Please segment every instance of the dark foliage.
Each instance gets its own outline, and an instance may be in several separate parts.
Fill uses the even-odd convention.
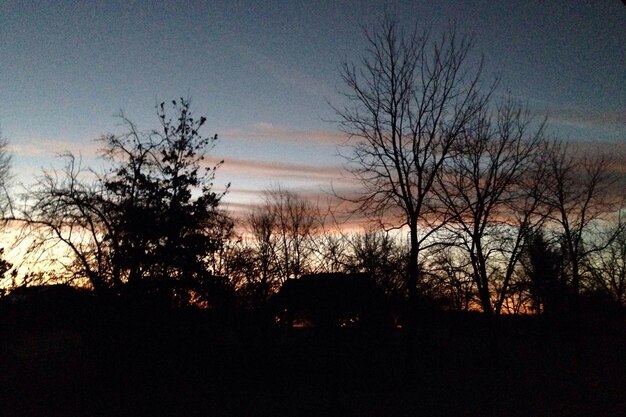
[[[543,232],[537,231],[530,236],[526,245],[523,256],[522,263],[525,267],[526,275],[529,279],[527,284],[537,313],[551,313],[562,312],[566,307],[567,296],[569,291],[565,280],[563,267],[564,263],[563,257],[559,251],[552,248],[545,238]]]
[[[65,171],[44,174],[37,189],[31,195],[33,203],[26,214],[27,233],[35,237],[31,251],[44,250],[52,243],[67,248],[71,263],[59,260],[71,279],[86,278],[94,291],[121,294],[159,293],[173,297],[175,302],[194,296],[183,291],[201,294],[220,279],[213,277],[208,262],[210,255],[219,250],[232,228],[232,222],[218,207],[223,194],[212,191],[216,166],[207,165],[206,156],[217,140],[216,136],[204,137],[201,132],[207,118],[193,116],[188,99],[170,103],[173,116],[168,115],[167,107],[163,102],[157,109],[160,128],[146,132],[139,132],[134,124],[122,115],[127,132],[120,135],[108,135],[101,138],[103,156],[113,168],[102,174],[84,170],[72,155],[67,155],[67,165]],[[95,181],[83,178],[85,173],[96,176]]]
[[[279,314],[279,318],[289,326],[293,325],[295,320],[317,327],[325,328],[342,327],[360,327],[364,328],[375,327],[382,328],[391,324],[387,302],[384,292],[367,274],[324,273],[307,275],[300,278],[286,281],[272,301],[274,307]]]
[[[177,278],[186,275],[198,275],[207,269],[204,260],[207,255],[217,250],[221,244],[224,234],[229,232],[230,225],[217,210],[221,195],[212,191],[214,169],[201,167],[206,153],[213,145],[218,136],[204,137],[199,133],[207,118],[195,119],[190,110],[190,102],[181,98],[180,103],[172,101],[174,120],[167,115],[165,104],[161,103],[157,112],[161,125],[160,129],[145,135],[136,134],[129,122],[131,134],[120,136],[108,136],[103,138],[105,155],[117,166],[103,178],[104,189],[110,193],[109,202],[114,212],[118,247],[115,260],[126,272],[128,282],[161,277]]]

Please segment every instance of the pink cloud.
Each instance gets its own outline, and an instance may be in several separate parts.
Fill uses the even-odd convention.
[[[89,140],[79,143],[55,139],[33,139],[27,142],[19,143],[9,143],[9,149],[12,154],[22,157],[53,157],[66,152],[70,152],[87,157],[94,157],[98,155],[101,144],[93,140]]]
[[[359,211],[356,204],[342,199],[323,189],[311,187],[285,187],[284,189],[297,193],[299,197],[306,199],[309,203],[319,211],[319,220],[325,224],[322,230],[331,231],[336,229],[346,233],[358,231],[377,222],[375,218],[366,216]],[[234,189],[230,190],[225,200],[224,206],[238,222],[245,222],[246,215],[254,208],[263,206],[266,190],[248,189]],[[384,220],[387,224],[398,224],[398,219],[389,214]],[[348,195],[349,186],[345,185],[345,195]]]
[[[248,159],[233,158],[225,157],[224,163],[220,168],[220,172],[232,173],[242,176],[262,176],[272,178],[293,178],[318,180],[322,179],[326,180],[339,179],[343,176],[340,165],[311,165],[273,161],[263,161]],[[222,159],[215,158],[208,158],[206,162],[210,165],[214,165]]]
[[[322,130],[306,130],[294,129],[279,125],[263,122],[261,122],[254,125],[253,130],[235,129],[231,129],[226,131],[220,135],[228,138],[245,139],[267,139],[293,143],[307,143],[330,144],[344,144],[347,139],[346,134],[338,131]]]

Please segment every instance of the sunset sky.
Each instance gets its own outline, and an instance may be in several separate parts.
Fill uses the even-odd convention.
[[[499,95],[507,92],[527,103],[538,116],[548,115],[551,133],[569,141],[594,142],[594,148],[617,150],[619,168],[626,166],[626,9],[621,0],[555,1],[253,1],[160,2],[134,1],[4,1],[0,1],[0,128],[13,153],[16,183],[31,183],[42,167],[60,166],[54,155],[67,150],[81,154],[87,163],[96,164],[94,139],[107,132],[121,132],[116,115],[121,110],[144,130],[156,126],[155,103],[183,96],[191,96],[196,113],[208,116],[208,134],[217,133],[221,139],[211,155],[226,162],[217,174],[216,187],[233,184],[226,201],[234,208],[256,200],[259,191],[279,184],[313,194],[330,188],[331,181],[339,182],[341,164],[336,145],[345,139],[332,121],[335,117],[328,103],[340,103],[341,80],[338,72],[341,61],[356,61],[365,48],[361,26],[372,27],[387,12],[408,26],[415,22],[437,30],[453,20],[463,32],[474,34],[477,53],[485,54],[487,79],[497,74],[502,80]]]

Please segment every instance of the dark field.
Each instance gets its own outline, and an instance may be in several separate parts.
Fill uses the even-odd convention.
[[[7,315],[2,322],[0,385],[1,416],[138,416],[142,415],[209,416],[626,416],[626,323],[623,316],[579,318],[576,322],[532,317],[503,317],[498,324],[498,350],[493,350],[493,336],[480,315],[453,315],[441,313],[422,320],[416,336],[417,377],[408,379],[405,370],[405,335],[400,329],[381,333],[352,329],[325,331],[317,329],[279,329],[248,313],[215,314],[196,312],[125,311],[100,318],[71,316],[61,310],[45,315]]]

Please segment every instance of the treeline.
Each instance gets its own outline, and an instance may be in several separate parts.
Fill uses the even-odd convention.
[[[405,300],[407,295],[406,282],[409,246],[406,233],[386,231],[380,228],[372,228],[356,232],[345,232],[323,226],[327,218],[319,208],[294,192],[278,189],[266,193],[266,203],[256,207],[243,222],[244,235],[237,239],[228,241],[218,254],[213,268],[220,275],[227,276],[248,305],[261,305],[289,279],[312,273],[364,273],[374,279],[393,300]],[[497,314],[565,313],[581,300],[590,307],[615,308],[626,305],[626,230],[617,223],[599,221],[581,232],[578,252],[573,253],[578,257],[578,284],[574,280],[573,262],[564,232],[546,217],[541,226],[523,232],[517,227],[506,222],[489,224],[486,269],[491,298]],[[482,306],[477,278],[473,271],[471,254],[452,233],[458,225],[453,223],[435,234],[419,265],[420,277],[418,289],[422,302],[448,310],[461,311],[480,310]]]
[[[63,155],[65,165],[60,171],[44,172],[36,186],[28,192],[26,209],[10,219],[9,227],[20,227],[20,244],[28,244],[27,258],[39,271],[9,278],[12,286],[65,282],[110,294],[158,296],[178,306],[218,307],[222,305],[262,306],[288,280],[315,273],[363,273],[375,280],[391,299],[401,303],[407,296],[407,276],[410,245],[405,231],[390,231],[372,226],[361,231],[344,231],[336,219],[338,212],[321,207],[293,191],[278,187],[264,193],[262,202],[253,206],[245,216],[235,219],[219,207],[224,194],[212,190],[217,165],[208,167],[204,158],[218,138],[200,134],[206,119],[193,116],[188,99],[170,103],[173,115],[168,117],[165,104],[158,107],[159,130],[141,132],[126,118],[127,133],[101,137],[102,153],[112,168],[99,173],[82,166],[72,154]],[[503,184],[500,200],[492,203],[493,216],[485,216],[481,236],[472,236],[471,220],[444,222],[431,235],[419,266],[419,298],[444,309],[464,311],[484,308],[481,285],[486,285],[496,313],[541,313],[567,310],[577,295],[588,295],[616,305],[626,305],[626,232],[610,199],[610,180],[604,159],[578,155],[563,146],[541,149],[542,179],[521,189],[518,183]],[[477,255],[483,256],[484,277],[474,272]],[[560,182],[553,181],[549,168],[562,169]],[[5,261],[3,269],[8,276],[11,265]],[[470,158],[467,152],[454,158]]]
[[[370,46],[360,63],[342,65],[345,105],[335,108],[343,131],[351,138],[344,150],[347,170],[355,180],[354,190],[334,197],[346,208],[377,225],[360,232],[347,232],[338,219],[342,215],[335,206],[325,210],[293,191],[279,187],[265,192],[263,201],[238,219],[221,208],[227,190],[216,192],[213,181],[220,164],[209,164],[207,157],[218,137],[204,135],[206,118],[194,115],[187,98],[157,106],[158,128],[144,132],[122,114],[125,133],[100,137],[101,155],[109,168],[100,171],[84,166],[74,154],[65,154],[62,169],[42,172],[36,184],[25,192],[23,205],[4,204],[6,227],[19,232],[18,244],[28,247],[25,256],[32,269],[26,276],[18,276],[6,261],[0,267],[8,287],[63,281],[102,293],[136,297],[150,295],[177,306],[263,305],[287,280],[318,272],[362,273],[373,277],[389,296],[415,309],[422,302],[453,310],[479,309],[490,316],[505,313],[546,313],[567,311],[593,299],[618,306],[626,305],[626,240],[623,187],[607,156],[586,154],[546,134],[545,120],[536,120],[525,106],[510,97],[495,100],[496,81],[484,82],[481,59],[472,61],[472,40],[459,36],[453,28],[436,38],[428,31],[403,32],[392,19],[385,19],[377,30],[366,33]],[[4,141],[0,170],[3,181],[8,179],[10,162]]]

